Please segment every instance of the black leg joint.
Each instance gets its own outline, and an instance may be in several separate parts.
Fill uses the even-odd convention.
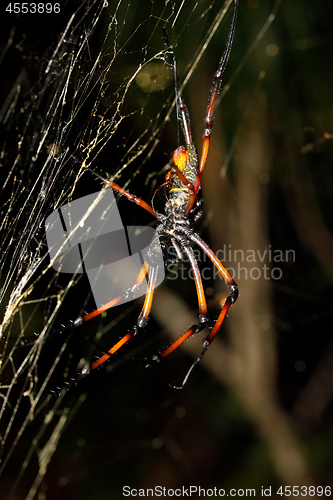
[[[230,286],[231,296],[230,294],[230,299],[231,305],[235,303],[238,297],[238,287],[236,283],[234,283],[234,284]]]
[[[200,324],[205,324],[209,321],[208,317],[204,314],[200,313],[199,316],[199,320]]]
[[[138,324],[137,326],[133,326],[132,330],[129,331],[130,335],[131,333],[134,338],[137,334],[138,335],[139,332],[141,328]]]
[[[208,317],[205,315],[201,313],[199,315],[199,323],[198,323],[195,325],[193,325],[194,330],[194,334],[196,334],[202,331],[205,327],[208,321]]]
[[[144,329],[146,326],[148,322],[148,318],[146,317],[139,317],[137,321],[137,327],[140,329]]]

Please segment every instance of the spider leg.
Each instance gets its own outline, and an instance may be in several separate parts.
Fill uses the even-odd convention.
[[[166,178],[168,182],[171,178],[171,175],[172,173],[178,176],[180,180],[181,180],[188,190],[189,190],[190,194],[193,194],[194,192],[194,186],[185,176],[179,169],[176,165],[173,165],[168,173]]]
[[[74,324],[81,324],[90,320],[101,314],[117,304],[128,297],[129,294],[134,294],[139,288],[142,284],[147,274],[149,268],[149,264],[145,261],[136,279],[131,287],[125,292],[99,308],[81,317],[79,317],[75,320]]]
[[[171,48],[168,37],[167,32],[165,27],[162,27],[166,47],[168,56],[173,69],[174,80],[175,86],[177,105],[177,116],[181,118],[182,127],[186,143],[188,144],[192,144],[192,139],[190,125],[189,115],[187,107],[183,98],[182,92],[180,88],[176,70],[176,64],[172,49]]]
[[[137,326],[142,329],[146,326],[148,321],[152,305],[153,298],[154,292],[158,271],[158,267],[150,267],[149,272],[148,289],[145,298],[144,304],[142,308],[141,312],[137,321]]]
[[[105,178],[97,174],[94,175],[96,175],[109,187],[117,191],[121,194],[125,196],[128,200],[133,202],[137,204],[139,206],[143,208],[154,216],[157,217],[157,213],[156,212],[150,205],[140,198],[128,192],[128,191],[116,184],[112,181]]]
[[[130,288],[122,294],[95,310],[82,316],[80,316],[73,321],[72,321],[67,325],[63,325],[58,329],[49,333],[48,332],[48,336],[55,336],[61,334],[70,329],[74,326],[75,327],[81,326],[83,323],[88,321],[98,316],[112,307],[116,305],[123,300],[128,297],[129,294],[135,294],[143,282],[147,274],[149,268],[149,264],[145,261],[136,279]],[[7,336],[9,337],[2,336],[0,340],[5,340],[14,341],[19,340],[23,343],[32,340],[36,340],[40,334],[35,333],[35,335],[26,337],[19,337]]]
[[[238,286],[225,268],[218,259],[214,253],[204,241],[195,233],[189,234],[190,239],[196,243],[206,254],[217,268],[225,281],[231,292],[227,298],[219,315],[213,327],[208,335],[204,339],[201,352],[188,371],[181,385],[179,386],[175,386],[173,388],[182,389],[186,383],[191,372],[196,365],[202,358],[217,334],[222,324],[229,309],[235,302],[238,296]]]
[[[103,364],[124,345],[132,338],[138,334],[140,330],[144,329],[148,321],[149,316],[152,304],[154,290],[158,271],[158,267],[149,267],[149,273],[148,286],[143,307],[137,321],[137,324],[116,343],[113,347],[92,363],[90,365],[90,372],[97,368]],[[141,271],[140,280],[136,280],[135,284],[140,286],[142,282],[144,278],[147,271],[144,274],[143,270],[146,266],[144,265]],[[85,315],[83,319],[84,322]],[[140,284],[139,282],[141,280]]]
[[[199,307],[199,322],[193,325],[175,341],[169,346],[157,354],[153,356],[152,361],[154,362],[158,362],[167,357],[173,352],[188,338],[204,329],[208,321],[206,300],[201,279],[200,272],[193,250],[184,236],[175,236],[180,243],[182,249],[186,254],[190,262],[193,271]],[[146,365],[148,367],[152,364],[148,362]]]
[[[238,295],[238,287],[234,280],[229,273],[221,263],[218,259],[214,253],[206,243],[195,233],[191,232],[188,237],[199,246],[206,254],[217,268],[222,276],[225,282],[229,288],[231,292],[231,296],[233,297],[232,303],[236,302]]]
[[[213,123],[213,113],[217,98],[221,87],[223,74],[229,58],[234,35],[238,4],[238,0],[234,0],[234,7],[226,47],[219,63],[218,69],[214,75],[210,93],[210,97],[208,103],[205,120],[205,128],[203,136],[203,142],[201,156],[194,186],[194,192],[190,194],[189,200],[186,209],[186,213],[189,214],[194,204],[195,198],[199,189],[208,154]]]

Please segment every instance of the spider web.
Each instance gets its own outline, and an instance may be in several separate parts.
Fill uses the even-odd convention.
[[[81,275],[69,276],[52,270],[45,238],[45,221],[48,215],[70,201],[100,190],[102,184],[95,173],[106,176],[148,202],[163,181],[171,151],[182,142],[182,132],[175,113],[173,78],[165,53],[161,26],[166,26],[177,60],[180,79],[185,88],[193,81],[193,90],[189,90],[189,100],[195,139],[200,143],[205,107],[195,105],[201,92],[198,74],[205,73],[205,61],[211,59],[211,69],[207,70],[207,89],[226,40],[231,1],[221,6],[219,2],[149,2],[139,3],[85,0],[63,5],[58,32],[36,44],[32,43],[25,26],[13,23],[4,40],[1,63],[8,78],[1,111],[1,165],[4,172],[1,199],[1,246],[4,250],[0,256],[2,321],[1,392],[1,456],[0,473],[6,498],[53,498],[46,484],[57,484],[51,473],[47,475],[55,453],[66,456],[65,440],[71,441],[71,432],[76,422],[81,436],[75,440],[76,453],[82,457],[96,438],[99,423],[103,424],[102,414],[110,400],[100,403],[107,390],[116,398],[124,390],[124,401],[134,395],[125,386],[135,384],[136,370],[128,367],[128,360],[156,342],[149,335],[119,356],[106,372],[106,376],[97,375],[69,391],[58,391],[55,397],[49,392],[63,386],[103,349],[111,347],[110,334],[117,339],[133,324],[140,308],[140,301],[118,308],[85,328],[63,328],[85,311],[91,311],[94,307],[88,284]],[[240,76],[273,23],[281,2],[276,2],[264,10],[254,34],[248,35],[247,45],[236,40],[233,51],[238,55],[220,97],[227,121],[225,140],[229,145],[220,173],[224,178],[232,163],[246,117],[252,113],[258,89],[263,85],[264,73],[256,64],[246,107],[228,106],[225,97],[229,94],[235,98],[241,85]],[[126,224],[151,224],[151,217],[122,198],[118,203]],[[94,431],[86,438],[83,420],[95,410],[99,414]],[[158,402],[171,396],[160,386],[173,380],[168,372],[163,380],[159,379]],[[131,409],[125,401],[123,410],[114,410],[116,426]],[[211,207],[201,227],[203,233],[217,211]],[[65,486],[69,480],[60,475],[57,487]],[[219,246],[218,238],[214,229],[208,237]],[[149,387],[149,372],[139,381]],[[255,12],[257,2],[248,1],[250,12]],[[152,330],[158,330],[158,321],[151,319]],[[106,448],[115,451],[112,438]],[[274,38],[268,46],[274,53]],[[152,448],[160,446],[158,440],[153,441]],[[94,498],[105,498],[101,492]],[[188,300],[195,302],[195,293]],[[133,436],[133,443],[142,442]],[[212,309],[219,307],[216,299]],[[88,459],[95,460],[93,451]]]

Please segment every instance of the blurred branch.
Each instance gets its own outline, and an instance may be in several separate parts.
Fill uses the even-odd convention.
[[[287,142],[286,144],[288,156],[290,182],[285,191],[288,202],[288,207],[294,223],[299,239],[305,248],[318,262],[329,281],[333,284],[333,236],[326,223],[320,203],[320,193],[316,189],[305,156]],[[316,426],[320,423],[326,409],[333,397],[333,365],[332,361],[333,345],[332,340],[320,360],[316,369],[310,380],[300,393],[294,407],[296,416],[302,420],[307,426]],[[329,139],[331,134],[324,134],[323,140]],[[291,129],[295,137],[298,131]]]
[[[321,422],[325,411],[333,398],[333,341],[331,341],[325,352],[319,362],[317,367],[308,383],[301,391],[294,405],[295,416],[302,421],[308,426],[315,427]]]
[[[242,362],[242,370],[233,389],[237,397],[257,426],[259,432],[269,447],[276,472],[284,483],[289,485],[311,485],[312,481],[308,475],[307,467],[302,448],[287,415],[279,405],[277,391],[277,355],[275,333],[272,325],[274,314],[272,303],[272,281],[261,275],[259,279],[250,279],[250,273],[253,263],[244,261],[242,265],[248,270],[247,278],[240,283],[242,293],[237,312],[230,317],[230,335],[233,348],[238,352]],[[247,119],[247,135],[243,134],[235,160],[236,166],[236,188],[237,203],[236,210],[230,210],[230,221],[229,239],[233,248],[246,250],[251,249],[263,253],[269,246],[268,223],[266,217],[267,207],[264,186],[260,181],[261,175],[266,174],[269,168],[269,160],[266,143],[266,97],[261,91],[253,100],[253,111]],[[268,267],[272,264],[266,260]]]
[[[322,267],[332,284],[333,282],[333,236],[327,227],[323,217],[313,183],[306,164],[303,159],[305,155],[300,155],[295,158],[296,151],[292,150],[289,153],[291,161],[291,165],[296,170],[291,174],[296,177],[286,192],[289,208],[291,214],[300,240],[303,244],[305,248],[309,251]]]

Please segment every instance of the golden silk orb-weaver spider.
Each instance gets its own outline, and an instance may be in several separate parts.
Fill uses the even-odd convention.
[[[74,385],[82,378],[104,365],[126,344],[146,327],[151,310],[160,261],[156,256],[156,247],[163,250],[165,266],[180,262],[186,257],[190,264],[194,278],[199,308],[198,322],[192,326],[176,340],[149,360],[145,360],[145,365],[148,367],[166,358],[172,353],[186,340],[206,327],[208,320],[208,309],[199,268],[191,243],[197,245],[211,261],[224,280],[230,292],[224,303],[221,311],[203,342],[201,352],[188,371],[181,385],[172,387],[183,388],[193,368],[201,359],[216,336],[230,307],[234,304],[238,296],[238,287],[234,280],[209,247],[193,229],[193,223],[202,214],[197,212],[199,204],[197,197],[208,154],[213,123],[213,112],[222,82],[222,77],[228,62],[234,36],[238,5],[238,0],[234,0],[232,17],[226,46],[212,81],[205,118],[205,126],[200,160],[192,140],[189,115],[178,80],[175,61],[165,28],[163,28],[167,56],[173,69],[176,98],[177,114],[180,119],[186,145],[177,148],[173,154],[173,164],[166,176],[165,186],[166,200],[163,213],[159,213],[149,204],[108,179],[98,176],[107,188],[111,188],[147,211],[156,218],[157,224],[154,237],[141,269],[132,285],[123,293],[104,305],[89,313],[80,316],[68,326],[63,326],[57,331],[61,333],[73,327],[78,327],[129,298],[134,298],[143,282],[148,278],[148,283],[143,306],[135,325],[115,344],[100,357],[82,369],[78,376],[65,383],[67,389]],[[171,246],[175,252],[176,258],[172,260],[166,251]],[[62,388],[58,388],[51,393],[57,394]],[[15,337],[7,337],[8,340],[15,340]],[[25,341],[32,337],[25,337]]]
[[[184,254],[189,261],[193,272],[198,300],[199,312],[198,322],[193,325],[174,342],[146,362],[147,367],[166,358],[180,346],[184,341],[205,328],[208,321],[207,305],[199,268],[190,242],[195,243],[208,257],[222,276],[230,291],[219,315],[209,333],[204,339],[201,352],[190,368],[179,389],[184,386],[192,369],[201,359],[218,332],[230,307],[238,298],[238,287],[234,280],[209,247],[192,228],[193,222],[199,216],[195,214],[195,203],[204,170],[209,149],[213,120],[213,112],[222,82],[222,77],[228,61],[234,36],[238,5],[238,0],[234,0],[232,17],[226,46],[214,76],[209,96],[205,120],[205,126],[201,156],[199,160],[196,148],[192,140],[188,111],[179,85],[173,53],[169,43],[165,28],[163,27],[167,55],[173,69],[176,94],[176,100],[177,110],[180,117],[186,145],[177,148],[173,154],[173,165],[166,176],[166,182],[167,200],[164,207],[164,213],[158,213],[153,207],[108,179],[101,178],[106,185],[123,195],[153,215],[157,220],[156,237],[164,250],[171,245],[175,249],[177,257],[175,261],[181,261]],[[148,286],[143,306],[136,323],[114,346],[82,371],[81,376],[86,375],[104,364],[125,344],[146,327],[151,310],[157,273],[157,269],[154,265],[154,252],[152,249],[149,262],[146,260],[132,287],[124,293],[134,295],[148,274]],[[79,317],[74,323],[77,326],[95,317],[121,301],[121,296],[92,312]],[[170,264],[170,258],[166,255],[165,265]],[[154,249],[154,242],[150,247]]]

